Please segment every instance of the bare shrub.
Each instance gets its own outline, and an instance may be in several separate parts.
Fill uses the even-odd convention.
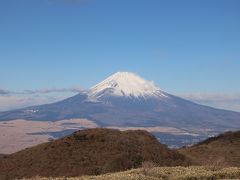
[[[221,169],[225,167],[228,167],[228,163],[226,161],[224,157],[218,157],[216,158],[210,157],[205,163],[207,167],[206,168],[211,170],[214,171]]]
[[[142,166],[143,174],[146,176],[151,176],[152,175],[151,170],[155,167],[157,167],[157,164],[153,162],[149,161],[144,161],[143,163],[142,161]]]

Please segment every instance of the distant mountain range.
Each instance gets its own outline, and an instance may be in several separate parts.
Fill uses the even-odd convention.
[[[29,107],[0,113],[0,121],[8,121],[18,119],[22,119],[30,121],[55,121],[78,118],[86,119],[95,123],[100,127],[104,127],[125,128],[129,129],[134,128],[144,128],[154,133],[163,141],[166,134],[196,137],[200,138],[210,136],[222,132],[230,130],[236,130],[240,129],[240,113],[226,110],[218,109],[206,106],[200,105],[164,92],[152,82],[147,81],[135,74],[128,72],[118,72],[109,77],[95,86],[72,97],[55,103]],[[166,143],[172,145],[176,144],[170,142],[166,139]],[[186,145],[193,142],[185,142]]]

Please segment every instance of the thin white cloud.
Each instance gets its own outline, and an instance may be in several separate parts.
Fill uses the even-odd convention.
[[[0,89],[0,95],[6,95],[12,92],[2,89]]]
[[[214,107],[219,108],[231,110],[240,112],[240,93],[190,93],[186,94],[178,94],[180,97],[188,99],[197,103]]]
[[[12,95],[10,96],[0,96],[0,111],[4,111],[16,109],[25,107],[34,105],[38,105],[50,103],[56,102],[66,98],[70,96],[57,96],[39,95]]]
[[[217,101],[236,100],[240,100],[240,93],[189,93],[187,94],[179,94],[179,96],[180,96],[191,99],[198,100],[204,100]]]
[[[21,94],[41,94],[56,93],[60,93],[71,92],[75,93],[83,91],[83,89],[81,88],[51,88],[49,89],[45,89],[29,90],[25,90],[21,92],[18,93]]]
[[[1,89],[0,90],[0,111],[5,111],[29,106],[36,105],[51,103],[58,101],[74,95],[80,92],[85,91],[81,88],[50,88],[48,89],[39,89],[33,90],[13,91]]]
[[[41,94],[58,93],[67,93],[69,92],[76,93],[84,91],[84,89],[82,88],[49,88],[47,89],[42,89],[30,90],[16,91],[12,91],[8,90],[0,89],[0,96],[3,95],[12,95],[21,94],[26,95],[37,94]]]
[[[74,95],[80,92],[85,91],[81,88],[51,88],[47,89],[25,90],[18,92],[8,90],[0,89],[0,111],[12,110],[13,109],[25,107],[35,105],[50,103],[58,101]],[[185,94],[177,94],[177,96],[187,99],[200,104],[211,106],[217,108],[226,109],[240,112],[240,93],[228,93],[230,94],[224,93],[187,93]]]

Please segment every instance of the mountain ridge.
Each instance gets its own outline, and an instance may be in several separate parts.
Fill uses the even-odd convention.
[[[240,128],[240,113],[232,111],[218,109],[198,104],[170,94],[163,91],[152,83],[132,73],[125,72],[121,73],[116,73],[105,80],[94,86],[88,91],[84,91],[74,96],[58,102],[44,105],[35,106],[4,112],[0,112],[0,121],[9,121],[17,119],[22,119],[34,121],[57,121],[78,118],[87,119],[95,123],[100,127],[148,127],[165,127],[176,128],[190,133],[198,134],[200,138],[201,136],[207,137],[230,130],[235,131]],[[148,89],[150,87],[148,91],[144,94],[144,89]],[[159,136],[160,140],[163,136],[160,133]],[[140,87],[139,91],[136,87]],[[129,87],[124,87],[129,84]],[[196,137],[195,140],[200,139]]]
[[[240,127],[240,113],[232,111],[218,109],[198,104],[169,94],[161,90],[150,82],[132,73],[126,72],[118,72],[93,87],[88,91],[84,91],[74,96],[58,102],[44,105],[28,107],[21,109],[4,112],[0,112],[0,121],[16,119],[37,120],[50,120],[54,121],[62,119],[75,118],[86,118],[95,122],[102,126],[110,126],[114,125],[125,126],[161,126],[186,127],[193,125],[206,128],[207,127],[213,128],[217,125],[222,130],[236,127]],[[143,89],[150,86],[150,94],[146,95],[134,88],[142,86]],[[121,83],[125,85],[129,83],[129,88],[122,87]],[[117,88],[117,90],[109,91],[110,87]],[[129,81],[128,77],[131,79],[137,80],[133,82]],[[159,96],[152,92],[160,92]],[[105,85],[99,89],[99,85]],[[119,90],[124,92],[119,94]],[[104,93],[99,96],[98,97],[99,93]],[[131,84],[135,84],[132,87]]]

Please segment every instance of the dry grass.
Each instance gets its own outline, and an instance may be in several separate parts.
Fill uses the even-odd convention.
[[[192,166],[190,167],[156,167],[148,168],[146,174],[146,170],[145,167],[137,169],[121,172],[117,173],[107,174],[96,176],[84,176],[72,178],[63,177],[55,178],[46,178],[38,177],[32,178],[30,179],[37,180],[161,180],[161,179],[165,180],[169,179],[174,180],[205,180],[209,179],[213,180],[218,179],[236,179],[240,178],[240,168],[234,167],[227,168],[223,168],[216,170],[214,170],[208,167],[200,166]],[[24,180],[30,180],[28,179],[21,179]],[[151,164],[146,165],[147,164],[143,165],[147,166]]]

